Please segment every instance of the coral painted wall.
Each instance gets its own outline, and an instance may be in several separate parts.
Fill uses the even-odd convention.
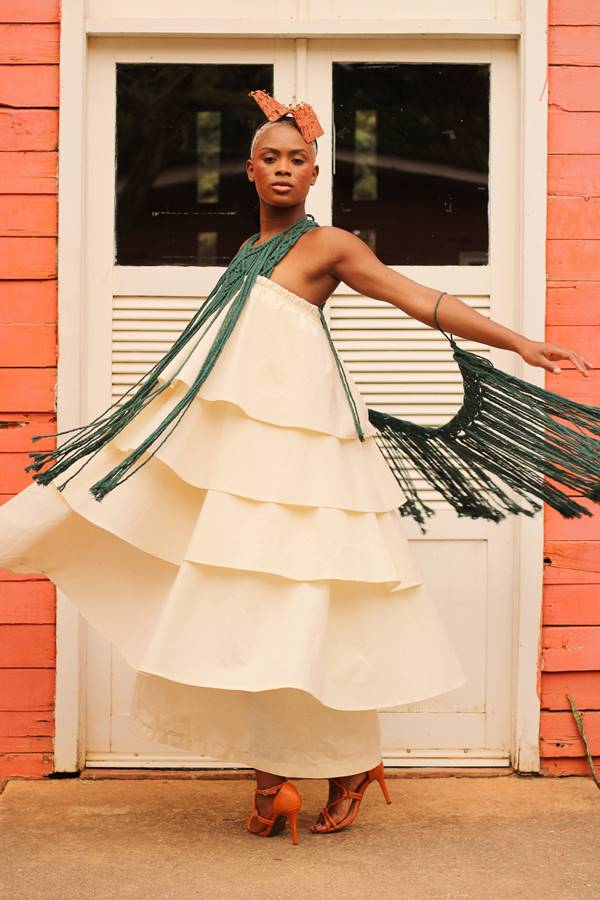
[[[0,9],[0,503],[26,487],[31,434],[55,431],[57,285],[56,281],[59,0],[3,0]],[[598,367],[587,380],[566,365],[561,375],[546,374],[546,386],[588,403],[600,405],[600,5],[594,0],[549,0],[549,141],[546,339],[576,347]],[[540,665],[542,770],[546,775],[590,772],[566,697],[569,692],[583,715],[596,763],[600,765],[600,516],[569,521],[545,510],[545,570]],[[0,776],[40,777],[53,771],[55,663],[55,590],[45,577],[19,577],[0,569]],[[17,427],[1,427],[8,420],[22,423]]]
[[[563,343],[580,351],[595,367],[587,379],[569,365],[558,375],[546,374],[546,386],[582,402],[600,406],[600,4],[591,0],[549,0],[549,110],[546,340]],[[589,774],[589,769],[566,695],[570,694],[584,717],[584,725],[596,767],[600,765],[600,515],[596,504],[588,504],[595,515],[567,521],[546,508],[545,523],[545,567],[541,653],[541,716],[540,749],[544,774]]]
[[[55,432],[56,337],[57,184],[59,21],[59,0],[3,0],[0,8],[0,503],[22,489],[31,481],[23,469],[29,462],[30,434]],[[18,576],[0,569],[0,778],[8,775],[41,776],[53,771],[55,664],[55,589],[44,576]],[[18,421],[20,426],[1,427],[7,421]]]

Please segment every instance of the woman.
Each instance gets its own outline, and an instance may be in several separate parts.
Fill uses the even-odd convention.
[[[360,239],[336,227],[313,227],[304,211],[305,198],[318,176],[316,141],[306,141],[292,115],[258,128],[245,169],[260,198],[260,233],[242,244],[241,251],[276,248],[282,236],[294,235],[293,245],[253,283],[248,300],[222,352],[186,415],[140,473],[98,502],[90,497],[90,483],[141,443],[167,410],[173,410],[208,355],[216,330],[225,320],[222,309],[193,349],[183,346],[160,377],[169,386],[94,453],[91,471],[80,470],[63,486],[32,484],[0,509],[3,538],[0,564],[17,572],[43,571],[60,586],[96,629],[114,643],[137,673],[131,715],[132,728],[147,738],[252,766],[256,774],[255,808],[246,823],[249,831],[266,837],[280,832],[288,818],[295,843],[301,797],[287,777],[329,778],[329,799],[310,828],[315,834],[341,830],[353,821],[366,786],[377,779],[389,803],[381,759],[378,710],[447,692],[465,682],[465,675],[409,550],[397,513],[404,496],[376,445],[365,405],[344,366],[350,395],[345,394],[322,326],[320,309],[340,282],[372,298],[387,301],[433,328],[434,291],[386,268]],[[560,372],[553,362],[566,357],[585,374],[589,365],[579,354],[559,345],[533,341],[478,314],[453,295],[445,295],[437,317],[442,327],[459,336],[515,351],[530,364]]]
[[[323,305],[341,281],[361,294],[391,303],[425,324],[434,327],[433,310],[438,291],[415,282],[383,265],[364,242],[349,232],[335,227],[321,227],[304,234],[273,271],[271,278],[291,291],[317,305]],[[253,140],[251,158],[245,163],[249,180],[255,184],[260,204],[261,243],[305,214],[304,203],[311,186],[316,182],[319,168],[316,162],[316,141],[306,145],[292,117],[274,123],[268,122],[259,128]],[[563,358],[570,359],[586,376],[589,364],[576,352],[555,344],[533,341],[481,315],[452,295],[446,294],[437,317],[441,327],[450,333],[492,346],[515,351],[528,363],[556,373],[562,371],[553,362]],[[358,796],[347,796],[322,811],[313,826],[315,832],[324,832],[347,819],[358,800]],[[335,801],[346,791],[356,792],[369,783],[368,772],[361,772],[330,780],[328,803]],[[258,787],[269,787],[282,781],[278,775],[256,771]],[[257,807],[262,816],[271,817],[273,799],[258,796]],[[261,829],[261,822],[256,822],[256,830]]]

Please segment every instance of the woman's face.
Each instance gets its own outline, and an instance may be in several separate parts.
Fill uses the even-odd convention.
[[[246,161],[246,168],[249,179],[255,183],[257,192],[263,201],[274,206],[287,207],[303,202],[311,186],[315,183],[318,173],[318,165],[312,163],[312,149],[295,126],[278,123],[264,130],[261,134],[256,144],[253,158]],[[278,187],[277,182],[284,183],[290,187]]]

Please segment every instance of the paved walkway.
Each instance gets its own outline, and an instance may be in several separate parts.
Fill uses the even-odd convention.
[[[342,833],[322,836],[306,831],[325,797],[326,781],[293,779],[305,798],[300,815],[300,844],[293,846],[288,831],[268,840],[245,831],[254,782],[247,778],[210,780],[195,778],[89,778],[8,781],[0,798],[1,861],[0,896],[9,900],[172,900],[227,898],[231,900],[331,900],[440,900],[444,898],[476,900],[585,900],[600,897],[600,793],[590,778],[550,778],[510,774],[499,777],[389,777],[393,804],[386,805],[377,784],[370,785],[355,824]]]

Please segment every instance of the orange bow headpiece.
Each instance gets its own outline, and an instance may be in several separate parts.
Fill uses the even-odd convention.
[[[264,90],[255,90],[248,93],[257,102],[269,121],[275,121],[284,115],[290,113],[294,118],[305,141],[309,143],[324,134],[323,130],[311,105],[305,102],[284,106]]]

